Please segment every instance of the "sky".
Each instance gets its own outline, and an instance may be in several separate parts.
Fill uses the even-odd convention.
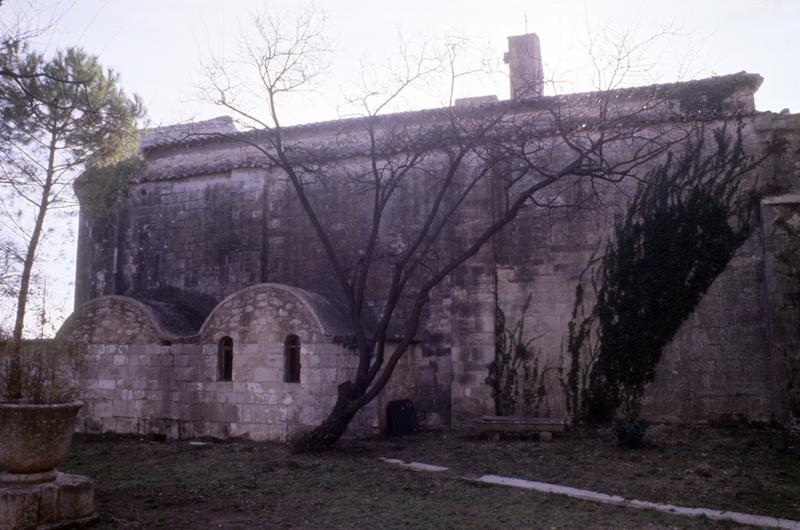
[[[642,47],[635,60],[639,68],[624,83],[632,85],[693,79],[744,71],[762,74],[765,80],[756,96],[756,109],[780,112],[784,107],[800,113],[800,74],[795,56],[800,48],[800,0],[401,0],[316,0],[314,9],[325,12],[331,65],[314,92],[288,102],[283,113],[283,123],[300,123],[332,119],[355,112],[347,98],[359,94],[362,64],[379,80],[387,64],[395,64],[403,42],[412,53],[423,45],[434,47],[446,37],[467,43],[458,58],[465,69],[489,56],[495,73],[466,76],[456,89],[457,97],[496,95],[501,99],[508,98],[508,82],[502,62],[507,36],[535,32],[540,38],[546,78],[553,81],[546,93],[592,90],[596,83],[588,56],[589,43],[618,42],[623,35]],[[50,27],[32,43],[46,53],[78,44],[120,74],[124,90],[141,96],[147,109],[149,126],[213,118],[226,112],[203,98],[204,68],[214,57],[233,65],[241,58],[241,37],[252,36],[251,14],[261,12],[288,17],[302,5],[299,0],[135,0],[5,0],[0,8],[0,22],[7,23],[19,15],[30,24]],[[62,250],[49,252],[53,308],[61,306],[57,321],[71,311],[76,219],[57,221],[71,229],[58,236]],[[395,111],[439,106],[447,102],[441,86],[430,85],[401,101]],[[255,98],[248,103],[260,108]]]
[[[558,89],[563,92],[588,90],[592,88],[587,52],[588,35],[631,33],[631,41],[640,42],[661,34],[646,50],[642,62],[655,68],[640,77],[632,76],[628,84],[665,82],[745,71],[759,73],[766,79],[757,96],[758,109],[779,111],[787,107],[800,111],[796,54],[800,47],[800,0],[583,0],[402,0],[316,0],[316,9],[327,12],[326,30],[332,44],[334,64],[319,97],[288,112],[287,119],[293,123],[337,118],[343,93],[355,93],[347,84],[359,76],[359,62],[364,58],[378,66],[399,53],[398,35],[411,44],[434,43],[446,34],[468,38],[479,56],[491,52],[500,67],[507,36],[535,32],[540,36],[547,78],[565,82]],[[50,50],[78,44],[101,58],[102,62],[121,74],[123,86],[143,97],[152,123],[157,125],[218,116],[224,111],[202,100],[199,89],[204,83],[202,68],[213,54],[231,60],[238,58],[239,40],[251,28],[250,15],[265,10],[285,16],[302,5],[300,1],[220,0],[6,0],[0,11],[41,10],[40,20],[55,19],[55,28],[36,43]],[[460,95],[478,96],[494,93],[502,98],[508,97],[507,79],[497,75],[489,79],[470,79]],[[411,108],[441,103],[430,99],[407,103]]]

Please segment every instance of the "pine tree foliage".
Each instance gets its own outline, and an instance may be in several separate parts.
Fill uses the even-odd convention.
[[[98,59],[79,48],[70,48],[47,59],[41,54],[27,49],[24,43],[3,44],[0,55],[0,182],[6,207],[5,224],[14,228],[19,250],[19,287],[17,291],[16,316],[12,337],[15,342],[21,340],[33,269],[40,243],[47,232],[45,221],[49,210],[71,204],[72,184],[78,173],[91,166],[101,167],[117,163],[135,153],[137,140],[136,120],[144,114],[138,97],[128,97],[120,87],[118,75],[100,65]],[[25,214],[21,215],[7,205],[24,205]]]

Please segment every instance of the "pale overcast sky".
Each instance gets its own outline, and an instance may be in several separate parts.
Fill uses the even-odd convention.
[[[362,58],[378,64],[397,54],[399,33],[407,42],[418,43],[456,34],[470,39],[477,56],[489,52],[500,68],[507,36],[535,31],[540,37],[547,78],[559,81],[560,92],[591,90],[592,77],[586,52],[587,34],[631,32],[635,42],[666,32],[649,47],[643,63],[655,66],[645,74],[630,80],[630,84],[674,81],[747,71],[761,74],[766,79],[756,97],[757,109],[777,111],[787,108],[800,113],[800,87],[796,53],[800,52],[800,0],[400,0],[316,0],[316,7],[328,13],[327,31],[336,52],[328,83],[322,86],[318,97],[310,97],[288,108],[283,119],[290,124],[336,118],[342,110],[339,104],[357,75]],[[295,0],[5,0],[0,8],[0,21],[6,22],[17,13],[42,21],[55,20],[55,27],[36,41],[36,47],[49,51],[77,44],[101,58],[102,63],[120,73],[124,88],[143,97],[151,124],[155,125],[215,117],[225,112],[201,100],[198,88],[202,83],[201,66],[212,53],[235,59],[241,34],[249,29],[249,14],[265,8],[281,14],[302,4]],[[61,318],[71,312],[74,271],[74,241],[65,235],[60,252],[51,252],[53,307],[62,306]],[[508,79],[498,75],[471,79],[456,92],[458,97],[494,94],[502,99],[508,97]],[[405,101],[408,109],[436,106],[443,100],[435,94],[418,94],[419,98]]]
[[[630,80],[636,83],[663,82],[745,71],[759,73],[766,79],[757,96],[758,109],[778,111],[787,107],[800,112],[800,94],[796,56],[800,48],[800,0],[447,0],[317,0],[316,7],[328,13],[328,32],[337,52],[329,84],[324,87],[325,96],[293,109],[288,121],[297,122],[336,118],[342,85],[356,77],[358,61],[365,56],[377,63],[398,53],[398,32],[409,42],[433,41],[448,33],[470,37],[475,49],[490,50],[500,66],[507,36],[530,32],[539,33],[548,78],[572,82],[561,86],[561,91],[591,90],[591,75],[586,58],[587,33],[608,30],[620,32],[633,28],[635,40],[642,40],[665,30],[672,32],[649,47],[647,60],[658,65],[648,76]],[[1,10],[29,9],[29,5],[44,7],[44,17],[57,15],[56,31],[39,43],[52,49],[79,44],[121,74],[124,87],[143,96],[153,124],[211,118],[224,112],[199,100],[198,87],[202,82],[201,65],[212,52],[236,58],[239,36],[249,28],[249,14],[265,8],[280,13],[303,5],[300,1],[226,0],[6,0]],[[507,81],[498,77],[490,80],[473,78],[458,95],[475,96],[491,93],[507,98]],[[411,107],[437,105],[438,100],[409,101]]]

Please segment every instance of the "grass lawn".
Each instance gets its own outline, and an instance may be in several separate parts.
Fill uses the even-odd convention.
[[[567,433],[549,443],[520,439],[494,442],[463,432],[427,433],[403,439],[347,441],[337,450],[323,454],[293,455],[279,444],[238,442],[194,446],[185,441],[160,443],[135,437],[104,436],[94,437],[76,436],[70,456],[60,470],[91,476],[96,482],[96,507],[101,517],[95,528],[426,528],[742,528],[736,525],[601,505],[517,489],[477,485],[458,478],[489,473],[555,483],[651,501],[740,511],[800,520],[800,440],[771,429],[743,428],[728,430],[705,427],[653,427],[649,433],[650,447],[635,451],[618,450],[609,432],[584,430]],[[450,471],[438,474],[409,471],[378,461],[381,456],[448,466]]]

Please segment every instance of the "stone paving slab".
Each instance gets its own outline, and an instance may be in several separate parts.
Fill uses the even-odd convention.
[[[484,475],[478,478],[472,477],[459,477],[463,480],[487,484],[521,488],[546,493],[560,495],[587,501],[638,509],[652,510],[674,515],[693,517],[705,517],[712,520],[725,520],[747,525],[792,530],[800,530],[800,521],[729,511],[723,511],[704,508],[692,508],[626,498],[616,495],[612,495],[554,484],[492,475]],[[416,462],[407,463],[402,460],[380,457],[381,461],[417,471],[445,471],[449,468]]]
[[[476,482],[514,487],[561,495],[588,501],[640,509],[648,509],[675,515],[680,515],[692,517],[706,517],[713,520],[727,520],[743,524],[764,527],[794,530],[800,530],[800,522],[791,520],[738,512],[714,510],[705,508],[691,508],[626,498],[619,496],[546,483],[491,475],[485,475],[475,479],[470,479]]]
[[[445,467],[415,462],[406,463],[402,460],[382,457],[378,458],[385,462],[409,469],[417,471],[440,472],[449,470]]]

